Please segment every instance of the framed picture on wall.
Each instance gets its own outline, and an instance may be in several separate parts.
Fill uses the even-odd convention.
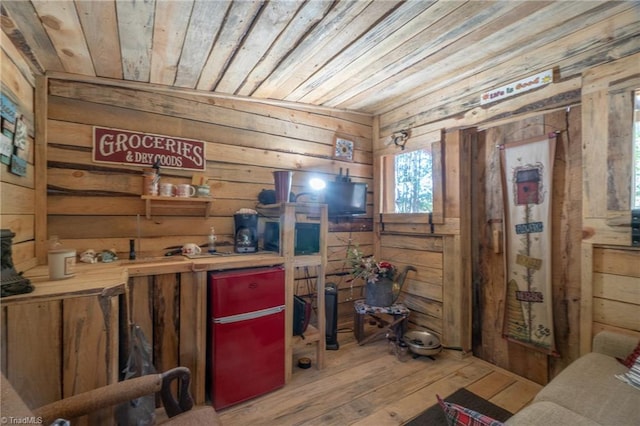
[[[333,158],[345,161],[353,161],[354,145],[354,141],[345,138],[341,136],[336,136],[334,140],[334,147]]]

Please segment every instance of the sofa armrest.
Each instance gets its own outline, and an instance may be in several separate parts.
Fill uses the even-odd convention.
[[[619,358],[625,358],[632,352],[638,343],[638,338],[609,331],[601,331],[594,336],[593,341],[593,346],[592,351]]]

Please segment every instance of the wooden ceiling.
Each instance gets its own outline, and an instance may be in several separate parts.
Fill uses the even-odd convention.
[[[356,1],[292,0],[280,1],[176,0],[55,1],[33,0],[10,1],[2,0],[2,26],[5,33],[22,52],[37,73],[63,72],[78,75],[148,83],[259,98],[289,101],[379,114],[393,110],[423,96],[444,96],[447,87],[465,81],[467,93],[486,91],[560,64],[575,74],[592,64],[581,64],[583,50],[592,49],[590,57],[606,56],[621,37],[637,37],[638,2],[588,1]],[[637,21],[615,34],[601,33],[581,41],[578,35],[606,20],[629,13],[630,8]],[[565,50],[558,49],[558,40],[567,39]],[[548,57],[540,58],[548,50]]]

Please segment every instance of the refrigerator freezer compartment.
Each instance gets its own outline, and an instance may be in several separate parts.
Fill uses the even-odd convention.
[[[278,266],[277,268],[259,268],[235,270],[211,273],[211,278],[216,283],[212,287],[210,296],[212,312],[215,318],[225,317],[264,309],[285,304],[284,295],[284,270]]]

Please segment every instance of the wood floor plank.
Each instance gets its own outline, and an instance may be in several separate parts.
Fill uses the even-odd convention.
[[[414,372],[405,377],[399,377],[394,381],[387,384],[383,387],[369,391],[360,396],[349,401],[344,401],[337,412],[330,412],[316,419],[318,424],[330,423],[337,420],[339,425],[350,424],[363,420],[373,420],[377,424],[380,408],[396,402],[401,405],[403,400],[418,392],[429,384],[437,382],[459,370],[465,362],[449,357],[444,357],[436,361],[432,361],[426,358],[419,358],[407,362],[417,367]],[[388,355],[392,367],[398,362],[393,355]]]
[[[388,359],[384,356],[370,362],[353,366],[348,373],[329,376],[299,387],[295,394],[288,394],[284,393],[278,396],[273,396],[272,401],[273,407],[270,411],[274,420],[281,424],[296,424],[306,418],[319,416],[326,410],[326,406],[338,406],[347,399],[352,399],[376,389],[384,387],[386,383],[394,380],[396,375],[402,377],[415,372],[415,366],[404,363],[399,363],[391,367]]]
[[[517,412],[529,403],[535,396],[541,388],[541,386],[529,381],[517,381],[489,400],[491,402],[513,413]]]
[[[357,422],[352,423],[358,425],[400,425],[414,418],[421,413],[424,409],[437,402],[436,394],[444,397],[490,373],[490,369],[483,365],[474,363],[469,359],[465,365],[461,364],[467,360],[459,360],[461,368],[454,371],[437,381],[422,388],[402,399],[385,405],[371,415],[364,418]],[[436,363],[432,367],[438,369],[438,363]]]
[[[508,386],[514,383],[517,380],[511,376],[503,374],[500,372],[494,371],[467,387],[468,390],[488,400],[504,389]]]
[[[494,403],[512,412],[519,410],[531,400],[541,386],[473,357],[462,358],[454,351],[444,351],[432,359],[425,357],[410,358],[403,363],[389,352],[387,340],[383,339],[360,346],[355,342],[351,329],[338,334],[339,350],[326,352],[324,370],[294,368],[291,381],[284,387],[266,395],[220,411],[220,419],[226,426],[243,425],[358,425],[403,425],[436,402],[436,394],[444,397],[463,387],[488,398]],[[315,350],[302,347],[294,353],[294,366],[300,356],[313,356]]]

